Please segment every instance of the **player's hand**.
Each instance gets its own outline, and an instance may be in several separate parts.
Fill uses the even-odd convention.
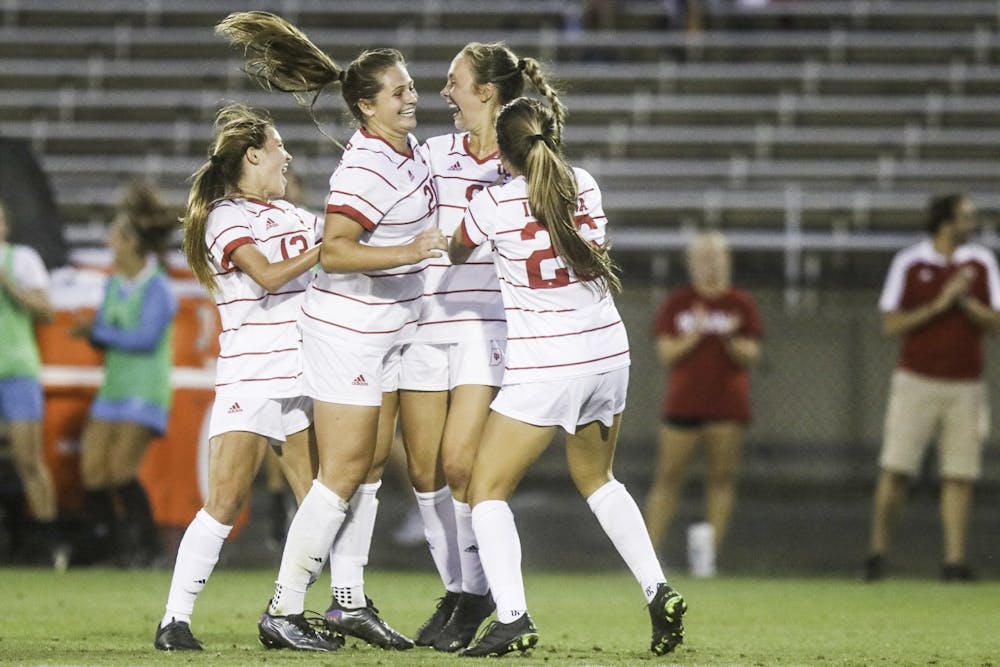
[[[447,253],[448,246],[447,237],[436,227],[431,227],[423,232],[413,241],[408,246],[413,253],[414,258],[411,263],[416,263],[424,259],[440,257]]]
[[[975,276],[975,269],[969,266],[964,266],[957,271],[944,285],[938,298],[945,309],[967,295],[969,289]]]

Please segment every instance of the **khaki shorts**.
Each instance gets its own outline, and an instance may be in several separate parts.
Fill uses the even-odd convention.
[[[989,429],[989,412],[985,382],[979,381],[946,381],[933,379],[898,369],[893,373],[885,423],[884,440],[880,460],[883,469],[912,476],[916,475],[929,444],[937,436],[940,473],[942,477],[961,479],[978,479],[981,473],[981,454],[983,442]]]
[[[446,391],[462,385],[480,385],[500,387],[505,365],[505,340],[491,340],[436,344],[413,343],[405,347],[402,352],[399,388],[405,390],[430,391]]]
[[[540,426],[561,426],[568,434],[575,434],[577,427],[597,420],[609,428],[612,424],[614,417],[624,411],[629,377],[629,368],[625,367],[601,374],[553,381],[503,385],[490,407],[496,412],[529,424]]]
[[[216,397],[213,404],[209,424],[209,438],[233,431],[242,431],[254,433],[264,436],[275,442],[284,442],[287,436],[297,433],[309,427],[313,421],[312,399],[305,397],[270,399],[246,396]]]

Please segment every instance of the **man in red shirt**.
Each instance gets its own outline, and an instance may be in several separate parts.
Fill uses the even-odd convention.
[[[937,436],[941,482],[940,505],[944,539],[942,578],[946,581],[966,581],[975,579],[965,559],[966,536],[973,483],[980,476],[981,450],[989,419],[983,370],[983,333],[1000,330],[1000,276],[994,254],[984,246],[968,242],[976,228],[976,211],[973,202],[963,194],[951,194],[933,198],[929,204],[928,227],[931,237],[898,252],[892,262],[879,303],[885,336],[901,336],[901,355],[891,383],[880,463],[881,472],[875,489],[870,548],[863,575],[868,582],[883,578],[891,521],[904,502],[909,483],[917,473],[929,443]]]

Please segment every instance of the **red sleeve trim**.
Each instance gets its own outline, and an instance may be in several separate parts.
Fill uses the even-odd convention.
[[[350,206],[349,205],[327,205],[326,214],[340,214],[354,221],[363,227],[367,231],[371,232],[375,230],[377,224],[368,219],[366,216],[356,209]]]
[[[224,247],[221,262],[222,266],[225,271],[230,271],[233,267],[231,260],[231,255],[237,248],[247,244],[253,244],[254,240],[250,237],[240,237],[233,240]]]

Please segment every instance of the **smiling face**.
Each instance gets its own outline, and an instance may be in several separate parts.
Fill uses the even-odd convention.
[[[476,85],[472,68],[468,58],[460,54],[452,62],[448,72],[446,83],[440,94],[453,112],[453,120],[457,130],[475,132],[492,122],[492,108],[490,101],[493,96],[487,86]]]
[[[241,181],[241,188],[245,193],[258,196],[265,200],[283,197],[287,183],[285,173],[292,157],[285,149],[281,136],[273,126],[266,130],[267,136],[263,146],[259,148],[253,147],[248,148],[245,155],[244,177]]]
[[[413,81],[404,66],[396,64],[384,69],[379,78],[382,85],[374,99],[359,101],[358,105],[365,117],[365,126],[369,132],[384,139],[398,149],[403,150],[406,146],[406,136],[417,127],[416,112],[418,97]]]

